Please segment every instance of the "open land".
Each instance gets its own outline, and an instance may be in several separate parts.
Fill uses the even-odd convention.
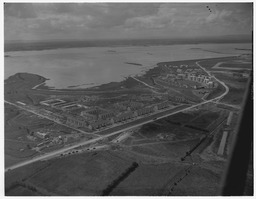
[[[252,64],[250,54],[233,57],[167,62],[162,62],[142,75],[129,77],[120,82],[114,82],[85,89],[52,89],[44,86],[45,78],[38,75],[26,73],[19,73],[8,78],[5,83],[5,194],[9,196],[14,195],[63,195],[67,196],[80,195],[102,195],[107,188],[115,184],[114,188],[107,194],[112,196],[125,195],[139,196],[166,195],[216,195],[232,142],[243,97]],[[223,132],[228,127],[229,133],[223,154],[217,154]],[[139,165],[124,178],[122,177],[133,163]],[[245,62],[244,70],[239,63]],[[214,67],[219,63],[218,68]]]

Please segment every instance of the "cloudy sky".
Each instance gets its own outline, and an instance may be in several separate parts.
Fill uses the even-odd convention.
[[[101,39],[144,38],[159,38],[196,37],[218,35],[245,34],[251,34],[252,24],[252,4],[246,3],[233,3],[217,4],[209,3],[205,4],[199,3],[160,3],[64,3],[5,3],[4,8],[4,34],[5,40],[34,40],[69,39]]]

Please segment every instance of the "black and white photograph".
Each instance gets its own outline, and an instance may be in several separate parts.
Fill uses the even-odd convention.
[[[24,2],[2,1],[3,15],[3,93],[2,129],[3,151],[3,196],[31,196],[35,198],[45,196],[87,196],[142,196],[146,197],[183,196],[254,196],[253,133],[253,1],[194,2],[150,1],[146,2],[126,1],[82,1],[60,2],[28,1]]]

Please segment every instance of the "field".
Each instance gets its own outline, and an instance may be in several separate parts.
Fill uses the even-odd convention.
[[[162,141],[147,143],[139,144],[135,144],[134,142],[134,146],[132,145],[131,153],[136,156],[137,155],[135,154],[141,155],[145,157],[144,158],[140,160],[141,159],[137,159],[137,161],[141,161],[146,163],[152,159],[160,162],[164,161],[180,161],[180,158],[184,156],[186,153],[188,151],[194,146],[198,143],[199,139],[194,138],[187,141],[178,141],[174,142],[170,141]],[[134,154],[133,152],[137,153]]]
[[[161,190],[168,179],[172,177],[181,167],[181,166],[174,164],[151,165],[142,165],[140,164],[139,168],[123,182],[118,185],[116,189],[112,192],[111,196],[153,196],[158,195],[159,191]]]
[[[221,102],[228,103],[236,105],[241,105],[241,104],[243,100],[246,88],[248,78],[241,78],[237,79],[231,76],[232,75],[216,73],[215,76],[221,80],[225,82],[225,83],[229,88],[230,89],[228,94],[221,100]]]
[[[56,124],[49,120],[40,118],[34,114],[24,111],[19,110],[16,108],[5,103],[5,146],[4,144],[5,150],[5,165],[6,167],[33,157],[39,155],[39,153],[31,148],[36,147],[36,145],[44,141],[44,140],[35,136],[32,140],[29,136],[32,132],[36,132],[42,130],[47,130],[52,133],[50,133],[50,137],[56,137],[60,135],[66,134],[70,134],[73,130],[63,126]],[[53,150],[61,147],[64,145],[54,145],[51,147],[40,150],[44,152]]]
[[[189,125],[195,126],[199,128],[205,129],[214,121],[219,117],[219,113],[217,112],[208,112],[204,113],[200,116],[190,122]]]
[[[152,138],[157,138],[160,134],[168,136],[172,137],[171,138],[171,140],[178,141],[178,140],[191,139],[204,135],[208,126],[215,120],[219,117],[219,112],[214,112],[202,110],[198,111],[196,111],[188,113],[179,113],[174,115],[142,126],[139,132],[143,137]],[[199,129],[193,128],[191,127],[196,127]]]
[[[200,64],[208,70],[212,71],[212,72],[216,77],[217,78],[225,82],[225,84],[230,88],[229,92],[221,101],[225,103],[228,103],[236,105],[241,105],[241,104],[246,86],[246,82],[249,78],[241,77],[234,77],[232,73],[235,72],[235,73],[240,72],[244,72],[244,70],[238,71],[227,70],[230,72],[228,73],[227,74],[225,69],[224,71],[224,67],[235,68],[240,68],[251,69],[252,67],[252,60],[250,55],[248,56],[243,56],[226,58],[222,58],[210,60],[201,61]],[[225,90],[223,89],[225,88],[219,86],[218,89],[214,90],[206,99],[210,99],[218,95]],[[211,68],[217,64],[218,63],[223,63],[215,70],[219,70],[218,72],[214,73],[214,68]],[[221,70],[221,67],[223,67],[223,70]]]
[[[199,62],[200,66],[201,65],[208,70],[212,70],[212,67],[216,65],[216,64],[220,62],[225,62],[226,64],[227,62],[226,67],[228,63],[229,68],[230,67],[236,67],[240,65],[233,64],[238,62],[236,61],[251,61],[251,59],[250,58],[236,57],[223,57],[225,58],[220,58],[204,60]],[[223,66],[222,64],[221,66]]]
[[[32,176],[27,181],[32,184],[36,187],[41,187],[52,193],[60,195],[100,195],[102,190],[107,187],[108,184],[127,168],[130,163],[127,161],[114,157],[110,154],[106,152],[100,153],[94,153],[84,154],[72,156],[55,161],[48,167]],[[21,173],[27,167],[25,167],[20,169]]]
[[[198,167],[197,168],[193,168],[190,173],[191,174],[187,176],[177,185],[179,186],[175,186],[173,191],[170,196],[216,196],[220,193],[216,190],[219,188],[219,184],[221,180],[221,175],[220,173],[216,173],[210,170],[204,168]]]
[[[220,65],[220,67],[226,68],[224,67],[230,68],[239,68],[246,69],[250,69],[252,68],[252,64],[250,63],[243,63],[231,62],[227,62]]]
[[[24,128],[24,123],[18,124],[13,123],[13,120],[23,114],[21,112],[15,108],[14,108],[7,105],[5,107],[5,159],[5,166],[8,166],[18,162],[27,158],[30,158],[38,154],[37,153],[37,152],[30,150],[30,147],[36,144],[37,143],[31,141],[26,138],[27,130],[25,126]]]

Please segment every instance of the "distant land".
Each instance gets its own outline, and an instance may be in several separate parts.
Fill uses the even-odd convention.
[[[129,62],[124,62],[127,64],[139,66],[142,66],[142,64]]]
[[[37,41],[24,41],[20,40],[12,41],[5,41],[4,48],[4,52],[15,51],[22,51],[41,50],[45,50],[63,48],[72,48],[95,47],[105,47],[128,46],[149,46],[166,45],[189,44],[215,43],[252,43],[252,35],[224,35],[226,36],[212,37],[193,38],[159,39],[140,39],[106,40],[59,40]]]

